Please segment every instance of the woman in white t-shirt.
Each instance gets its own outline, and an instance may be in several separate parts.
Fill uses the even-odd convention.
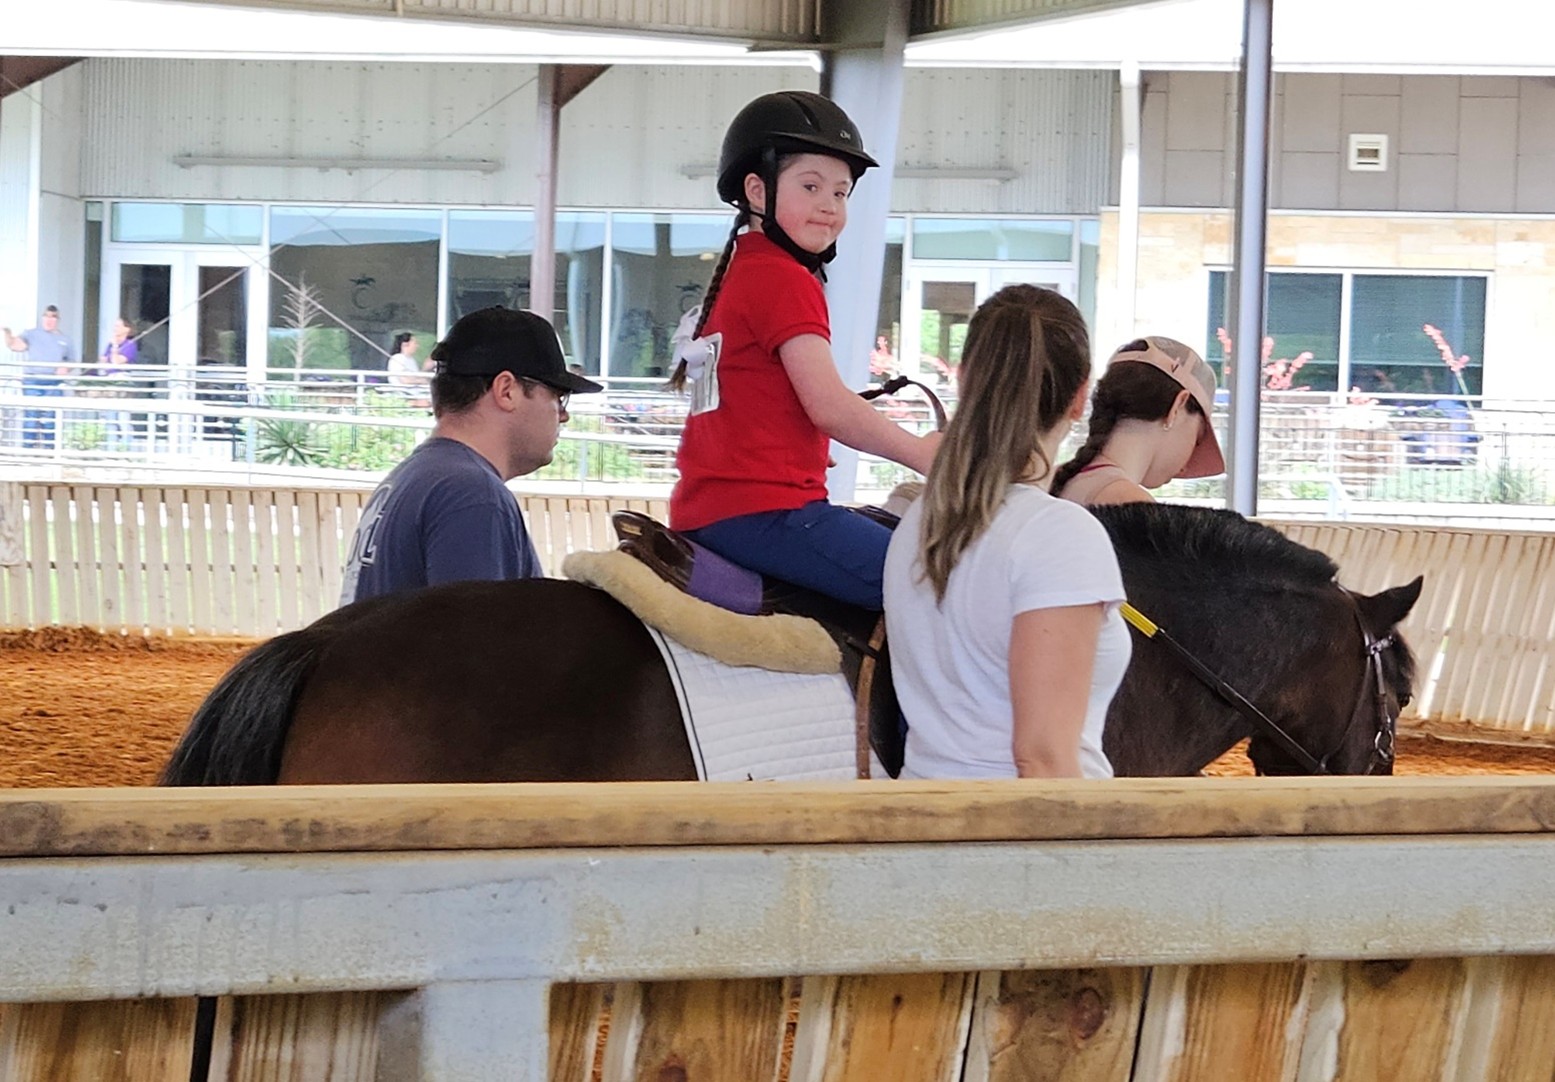
[[[1129,661],[1131,644],[1119,610],[1125,591],[1107,532],[1081,506],[1047,494],[1058,445],[1085,407],[1090,367],[1089,342],[1083,318],[1073,304],[1056,292],[1028,285],[1004,287],[977,310],[969,326],[959,373],[961,396],[922,496],[907,510],[891,541],[885,571],[884,596],[894,676],[908,730],[903,778],[1110,777],[1113,773],[1101,746],[1105,714]]]

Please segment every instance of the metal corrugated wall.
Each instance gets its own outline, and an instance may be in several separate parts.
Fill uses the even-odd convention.
[[[977,28],[1035,22],[1041,19],[1112,8],[1136,6],[1149,0],[912,0],[910,28],[913,36],[951,30],[972,30]]]
[[[892,201],[893,210],[908,212],[947,211],[974,213],[1095,213],[1105,200],[1116,76],[1112,72],[960,69],[909,70],[905,86],[898,165],[909,168],[1010,168],[1017,174],[1005,181],[898,179]]]
[[[247,7],[281,7],[316,11],[449,18],[472,18],[559,28],[661,32],[685,36],[795,44],[811,43],[817,34],[816,0],[283,0],[223,0]]]
[[[127,198],[527,205],[534,199],[534,69],[529,66],[113,60],[88,60],[83,66],[88,125],[82,173],[85,194]],[[898,179],[892,209],[960,213],[1094,213],[1105,199],[1114,79],[1110,72],[934,69],[907,73],[899,164],[914,169],[998,168],[1014,171],[1013,179]],[[782,86],[815,87],[817,75],[807,68],[615,67],[569,105],[563,115],[560,200],[570,206],[701,208],[716,206],[710,173],[727,120],[751,97]],[[497,159],[502,168],[490,174],[406,168],[352,172],[295,167],[216,166],[180,167],[173,160],[182,155],[246,157]]]
[[[84,190],[91,194],[149,198],[506,204],[534,201],[535,68],[531,65],[240,62],[101,59],[85,63],[88,135],[82,172]],[[491,173],[405,168],[348,171],[276,166],[178,166],[173,159],[184,155],[251,158],[499,160],[502,168]]]

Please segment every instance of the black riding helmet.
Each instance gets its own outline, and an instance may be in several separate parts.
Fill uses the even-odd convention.
[[[763,152],[769,148],[779,155],[810,152],[838,157],[849,165],[855,182],[866,169],[878,166],[878,162],[865,152],[861,132],[842,109],[828,98],[809,91],[779,91],[758,97],[745,106],[732,121],[724,137],[719,160],[717,189],[720,200],[737,205],[743,200],[744,177],[753,172],[759,173]]]
[[[879,163],[865,151],[861,134],[844,110],[824,96],[808,91],[789,90],[765,94],[748,103],[732,121],[722,142],[716,190],[722,200],[745,210],[744,178],[753,172],[762,178],[767,192],[766,205],[770,213],[775,201],[778,157],[789,154],[816,153],[838,158],[848,165],[854,180]],[[802,250],[781,230],[772,214],[766,212],[764,230],[768,237],[814,272],[836,255],[834,246],[819,255]]]

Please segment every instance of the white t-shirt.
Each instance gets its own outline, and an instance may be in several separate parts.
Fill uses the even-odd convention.
[[[903,778],[1002,778],[1019,776],[1013,754],[1013,712],[1009,687],[1008,655],[1014,617],[1023,612],[1101,602],[1106,605],[1078,757],[1083,777],[1106,778],[1114,774],[1101,745],[1107,709],[1132,656],[1129,633],[1119,610],[1125,596],[1117,559],[1105,529],[1083,508],[1028,485],[1013,485],[989,528],[966,549],[952,572],[940,606],[918,560],[923,504],[917,500],[906,512],[889,547],[884,574],[884,598],[894,681],[909,728]]]

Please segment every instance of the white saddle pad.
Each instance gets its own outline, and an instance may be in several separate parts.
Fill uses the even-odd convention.
[[[728,665],[690,649],[650,627],[648,631],[660,649],[678,697],[700,781],[781,780],[843,780],[856,778],[854,702],[847,681],[841,674],[811,675],[775,672],[760,668]],[[884,771],[871,755],[872,777],[885,777]]]

